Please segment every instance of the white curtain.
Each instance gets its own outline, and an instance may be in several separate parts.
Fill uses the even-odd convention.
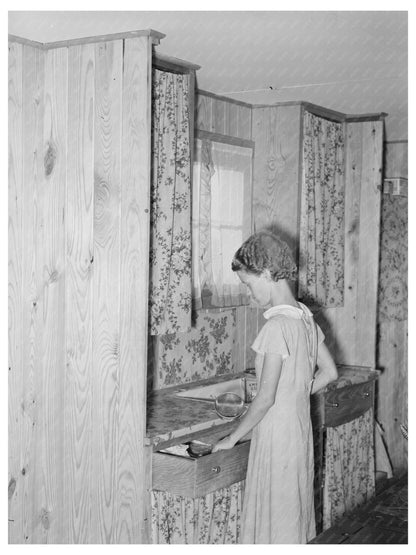
[[[247,304],[248,300],[244,287],[231,269],[231,263],[234,253],[251,232],[251,193],[252,149],[203,139],[197,139],[195,157],[194,161],[192,237],[193,259],[193,295],[196,308],[235,306]]]

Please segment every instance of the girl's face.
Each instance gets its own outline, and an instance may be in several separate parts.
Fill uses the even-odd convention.
[[[249,292],[249,296],[252,303],[262,307],[265,307],[271,304],[271,280],[269,275],[265,272],[260,275],[250,273],[243,270],[240,270],[236,272],[240,279],[247,287]]]

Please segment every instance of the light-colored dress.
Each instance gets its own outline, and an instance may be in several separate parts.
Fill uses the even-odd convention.
[[[255,364],[257,379],[260,380],[265,353],[276,353],[282,355],[283,363],[274,404],[253,430],[249,457],[241,523],[242,543],[285,544],[295,544],[306,543],[315,536],[315,524],[313,490],[314,469],[312,429],[310,415],[310,393],[314,370],[313,351],[325,337],[318,326],[314,326],[312,314],[307,307],[299,303],[299,308],[287,305],[280,305],[269,309],[263,314],[267,320],[251,347],[257,352]]]

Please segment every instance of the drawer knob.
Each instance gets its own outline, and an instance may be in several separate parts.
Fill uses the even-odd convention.
[[[333,403],[327,402],[328,406],[336,408],[337,407],[339,407],[339,403]]]
[[[219,466],[215,466],[211,468],[211,470],[212,472],[217,474],[221,471],[221,467]]]
[[[363,394],[362,392],[362,397],[366,397],[365,398],[370,396],[370,393],[368,392],[364,392]]]

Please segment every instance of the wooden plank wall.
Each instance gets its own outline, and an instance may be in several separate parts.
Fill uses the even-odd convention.
[[[253,227],[255,231],[267,229],[275,232],[285,239],[293,251],[294,255],[298,257],[299,233],[300,156],[301,150],[301,104],[296,105],[263,107],[253,107],[252,138],[255,142],[255,150],[253,192]],[[249,366],[254,366],[254,352],[249,348],[264,323],[263,310],[250,309],[246,327],[246,355]]]
[[[250,105],[239,102],[203,91],[197,91],[195,99],[195,125],[196,129],[208,131],[231,137],[252,140],[252,109]],[[236,307],[236,326],[235,365],[236,371],[241,371],[254,365],[250,352],[246,358],[247,346],[246,334],[250,338],[257,333],[257,310],[249,307]]]
[[[244,139],[251,140],[251,106],[247,104],[206,92],[197,90],[195,98],[195,127],[198,129],[239,138]]]
[[[151,41],[148,36],[43,50],[11,41],[9,48],[9,239],[9,543],[140,543],[144,533],[144,452],[147,330],[147,264],[149,226]]]
[[[408,321],[392,319],[379,322],[378,327],[377,364],[383,372],[378,381],[378,395],[376,409],[376,416],[384,431],[384,438],[395,474],[408,470],[408,442],[404,438],[400,430],[400,423],[408,423]],[[384,150],[384,177],[408,177],[408,141],[401,142],[386,142]],[[403,220],[407,222],[407,214],[403,214]]]
[[[325,333],[328,345],[337,363],[375,367],[376,341],[376,315],[379,255],[380,214],[382,171],[383,121],[347,122],[345,205],[345,277],[344,306],[339,308],[322,309],[315,317]]]

